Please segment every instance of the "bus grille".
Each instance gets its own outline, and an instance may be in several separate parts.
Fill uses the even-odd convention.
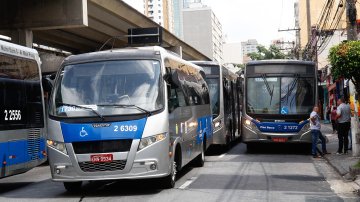
[[[130,151],[132,140],[130,139],[124,139],[122,140],[114,140],[98,141],[78,142],[73,142],[72,145],[75,153],[78,154],[99,153],[107,153],[122,152],[126,152]]]
[[[35,112],[35,123],[37,124],[41,124],[41,116],[40,112]]]
[[[28,129],[28,138],[27,151],[31,161],[34,161],[39,159],[39,155],[38,154],[40,151],[41,142],[40,137],[40,129],[35,128],[33,129]]]
[[[79,165],[82,171],[85,172],[91,172],[106,171],[110,171],[123,170],[126,164],[126,160],[116,160],[112,162],[106,162],[92,163],[91,161],[83,162],[79,162]]]

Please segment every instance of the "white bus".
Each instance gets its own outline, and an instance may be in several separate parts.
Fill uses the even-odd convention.
[[[2,115],[0,119],[0,154],[1,158],[0,165],[0,178],[25,172],[46,161],[47,159],[46,146],[45,115],[43,93],[41,83],[40,59],[37,51],[33,49],[14,44],[0,40],[0,111]]]
[[[48,130],[49,159],[53,181],[62,182],[68,191],[75,191],[81,189],[82,181],[95,180],[161,178],[164,186],[170,188],[175,185],[177,171],[193,160],[197,166],[204,166],[204,153],[213,140],[211,107],[208,87],[203,69],[180,58],[176,55],[160,47],[142,47],[121,49],[83,54],[66,58],[58,71],[49,105]]]

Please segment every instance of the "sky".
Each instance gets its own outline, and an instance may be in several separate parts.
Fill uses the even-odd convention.
[[[269,45],[271,40],[280,38],[284,38],[288,40],[295,39],[295,31],[287,32],[278,32],[278,29],[292,29],[295,27],[294,10],[294,3],[299,0],[205,0],[204,4],[211,7],[223,26],[223,34],[226,34],[228,39],[228,43],[237,43],[251,39],[256,39],[261,44],[267,46]],[[127,3],[143,13],[143,0],[123,0]],[[306,23],[304,20],[300,19],[300,22]]]

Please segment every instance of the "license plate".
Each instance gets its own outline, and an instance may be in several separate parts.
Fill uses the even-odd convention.
[[[97,155],[91,155],[91,161],[92,163],[105,162],[112,162],[113,160],[113,155],[111,154],[99,154]]]
[[[273,142],[286,142],[286,138],[273,138]]]

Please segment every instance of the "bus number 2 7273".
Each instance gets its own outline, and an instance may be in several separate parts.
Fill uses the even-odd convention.
[[[5,121],[12,121],[21,120],[21,110],[4,110],[5,117]]]

